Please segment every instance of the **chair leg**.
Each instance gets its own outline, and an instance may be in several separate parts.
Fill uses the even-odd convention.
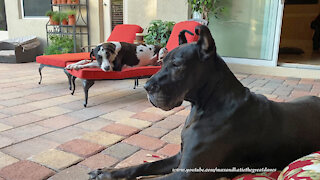
[[[41,84],[42,80],[42,72],[41,74],[42,69],[46,66],[42,64],[41,63],[38,70],[39,70],[40,79],[38,83],[39,84]]]
[[[134,86],[133,90],[134,89],[136,89],[136,88],[139,84],[138,79],[135,79]]]
[[[65,68],[64,71],[68,78],[69,88],[69,90],[72,90],[71,80],[72,76]]]
[[[88,97],[88,93],[89,89],[94,83],[94,81],[93,80],[89,80],[85,79],[82,81],[85,95],[85,98],[84,107],[87,107]]]
[[[75,79],[78,77],[72,76],[71,80],[72,82],[72,90],[71,95],[74,95],[75,89],[76,88],[75,85]]]

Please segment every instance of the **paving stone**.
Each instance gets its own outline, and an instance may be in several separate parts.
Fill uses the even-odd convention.
[[[285,88],[281,87],[277,89],[272,93],[279,96],[289,96],[291,92],[293,89],[294,88],[287,87]]]
[[[8,180],[41,180],[46,179],[54,174],[54,171],[51,170],[38,164],[28,161],[20,161],[18,162],[7,166],[0,170],[0,176],[1,176]]]
[[[165,143],[163,141],[156,138],[154,138],[139,134],[136,134],[124,140],[123,142],[136,146],[140,147],[147,150],[155,150],[161,148]]]
[[[294,90],[294,92],[293,90],[290,96],[290,97],[294,97],[295,98],[305,96],[316,95],[319,93],[316,93],[305,91]]]
[[[264,86],[268,81],[269,83],[269,80],[266,80],[258,79],[248,85],[247,86],[248,88],[255,87],[260,87]]]
[[[300,81],[301,79],[302,78],[289,77],[287,77],[287,81],[288,80]]]
[[[49,129],[43,127],[38,125],[31,124],[29,125],[28,125],[20,127],[13,129],[8,130],[0,133],[2,135],[9,137],[13,139],[17,142],[23,141],[29,139],[46,133],[50,131]]]
[[[165,116],[159,114],[146,112],[140,112],[136,114],[130,117],[132,118],[142,120],[153,122],[156,122],[161,120],[165,118]]]
[[[295,86],[294,87],[295,90],[310,91],[312,87],[312,85],[310,84],[297,84],[299,85]]]
[[[249,78],[245,78],[241,80],[241,83],[245,86],[249,85],[250,84],[256,80],[256,78],[252,78],[248,77]]]
[[[185,109],[185,106],[181,105],[182,106],[176,107],[173,109],[172,110],[172,111],[177,112],[181,111]]]
[[[135,146],[130,145],[126,143],[121,143],[123,142],[119,143],[118,143],[108,148],[101,153],[103,153],[116,158],[119,159],[123,159],[131,155],[141,149]]]
[[[44,127],[48,128],[52,130],[55,130],[67,127],[72,125],[78,123],[78,120],[69,116],[65,115],[62,115],[55,117],[41,121],[37,123],[35,124],[37,124]]]
[[[123,137],[118,135],[112,134],[105,132],[99,131],[95,131],[97,132],[90,132],[83,135],[82,138],[84,139],[104,146],[108,146],[116,143],[122,140],[123,138]]]
[[[168,143],[175,144],[181,144],[181,134],[182,128],[180,127],[176,129],[175,129],[167,134],[167,135],[164,136],[160,139]]]
[[[152,127],[156,127],[170,130],[173,129],[177,128],[179,126],[184,123],[185,119],[185,117],[176,115],[171,117],[169,117],[164,120],[161,121],[153,125]],[[174,118],[178,117],[177,118],[177,119]]]
[[[141,112],[146,109],[150,107],[151,105],[148,103],[142,102],[144,103],[139,103],[132,106],[129,106],[122,109],[124,110],[134,112],[136,113]]]
[[[115,121],[120,121],[120,120],[128,118],[134,115],[136,113],[130,112],[132,111],[128,111],[121,109],[114,111],[106,114],[100,117],[110,120]]]
[[[49,150],[49,149],[57,147],[59,145],[58,143],[42,138],[38,137],[13,145],[12,145],[1,150],[4,152],[12,156],[16,157],[20,159],[26,159],[34,155],[41,153],[41,152]]]
[[[144,112],[154,113],[167,117],[170,115],[174,114],[176,112],[172,110],[168,111],[164,111],[159,108],[154,107],[150,107],[143,111]]]
[[[7,154],[0,152],[0,169],[1,169],[6,166],[10,165],[19,161],[19,160],[11,156],[10,156]]]
[[[72,127],[69,127],[62,129],[46,134],[40,137],[42,137],[46,139],[60,143],[64,143],[70,140],[75,139],[80,137],[84,134],[88,132],[87,130],[82,129],[71,126]]]
[[[285,79],[284,84],[289,85],[296,85],[300,82],[297,80],[286,80]]]
[[[8,114],[9,115],[13,115],[22,114],[33,111],[37,110],[40,108],[36,107],[26,104],[22,104],[24,105],[19,105],[6,108],[0,109],[0,113]]]
[[[11,138],[4,136],[0,135],[0,148],[2,148],[10,145],[14,143],[16,141],[12,138]]]
[[[61,170],[79,162],[83,159],[80,157],[69,153],[54,149],[49,149],[51,150],[45,151],[37,155],[31,157],[30,160],[31,160],[38,163],[55,170]]]
[[[92,170],[96,170],[94,169],[109,167],[117,163],[118,161],[118,160],[114,158],[104,154],[101,153],[93,156],[92,156],[85,160],[79,164],[87,167],[91,169]]]
[[[89,120],[78,124],[74,126],[76,127],[92,131],[96,131],[114,122],[103,118],[95,118],[90,120]]]
[[[5,124],[0,123],[0,132],[3,131],[13,128],[12,126],[9,126]]]
[[[167,156],[173,156],[180,152],[181,148],[181,145],[179,144],[180,145],[176,144],[168,144],[156,152],[163,154]]]
[[[169,131],[169,130],[161,128],[154,127],[150,127],[146,129],[145,129],[139,133],[141,134],[157,138],[159,138],[168,133]]]
[[[2,119],[8,117],[10,116],[2,113],[0,113],[0,119]],[[1,106],[0,109],[1,109],[5,107]]]
[[[24,113],[26,114],[22,114],[9,117],[1,120],[1,122],[5,122],[4,123],[15,127],[20,126],[26,125],[32,123],[45,119],[44,117],[38,116],[31,113]]]
[[[138,164],[143,164],[145,161],[150,162],[157,161],[165,158],[167,156],[162,155],[162,154],[151,151],[144,150],[140,150],[131,156],[126,159],[122,161],[114,167],[117,168],[123,168],[131,166],[140,165]],[[150,157],[149,155],[155,155],[161,157],[161,158]]]
[[[114,124],[110,124],[101,129],[103,131],[104,131],[115,134],[123,136],[128,136],[138,133],[140,130],[131,126],[129,126],[117,123],[112,123]]]
[[[48,117],[52,117],[57,116],[68,113],[69,112],[71,112],[71,110],[59,107],[53,106],[55,107],[51,107],[35,111],[34,111],[31,113],[39,116]]]
[[[105,112],[95,107],[87,107],[89,108],[78,110],[79,111],[74,111],[70,113],[68,113],[68,115],[77,119],[80,121],[83,121],[91,119],[96,118],[101,115],[105,113]]]
[[[118,123],[134,127],[139,129],[143,129],[152,125],[152,123],[148,121],[146,121],[130,118],[125,118],[127,119],[123,119],[117,122]]]
[[[185,116],[186,117],[190,114],[190,110],[189,109],[185,109],[177,113],[176,114],[176,115]]]
[[[75,166],[70,167],[61,171],[48,179],[51,180],[87,180],[89,179],[89,175],[87,174],[91,171],[86,168],[80,167],[79,165],[75,165]]]
[[[67,142],[59,146],[58,148],[64,151],[72,153],[85,158],[93,155],[96,154],[104,149],[105,149],[105,147],[100,145],[83,140],[79,139],[74,139],[74,140]]]

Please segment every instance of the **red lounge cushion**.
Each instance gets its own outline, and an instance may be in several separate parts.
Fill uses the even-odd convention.
[[[105,79],[115,80],[122,79],[126,79],[138,77],[142,77],[151,76],[156,73],[161,69],[161,66],[144,66],[142,67],[137,67],[127,68],[121,71],[115,71],[105,72],[103,71],[99,68],[86,68],[78,70],[68,70],[70,74],[79,78],[84,79],[100,80]]]
[[[39,56],[36,58],[36,62],[42,64],[54,66],[59,67],[66,67],[68,61],[69,62],[74,62],[87,59],[90,59],[90,54],[89,52],[86,52],[82,53],[70,53],[66,54],[48,55]]]
[[[295,161],[290,164],[285,168],[284,168],[279,177],[279,179],[284,180],[319,180],[320,178],[320,151],[317,152],[306,156],[305,156]]]
[[[191,21],[182,21],[184,22],[180,22],[174,25],[173,29],[167,44],[166,47],[168,50],[169,52],[178,46],[179,46],[179,33],[183,30],[187,30],[195,34],[194,36],[191,35],[185,32],[188,43],[193,42],[198,40],[198,36],[195,33],[195,27],[196,27],[201,24],[197,23],[199,22]]]
[[[130,24],[123,24],[119,25],[116,25],[111,34],[107,40],[108,41],[113,41],[122,42],[133,43],[136,37],[136,33],[141,33],[143,32],[143,28],[139,27],[141,26]]]

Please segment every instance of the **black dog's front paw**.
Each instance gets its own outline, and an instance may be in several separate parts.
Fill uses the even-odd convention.
[[[106,168],[104,169],[98,169],[94,171],[91,171],[89,174],[90,177],[89,180],[114,180],[117,178],[113,178],[111,174],[111,173],[113,170],[114,169]]]

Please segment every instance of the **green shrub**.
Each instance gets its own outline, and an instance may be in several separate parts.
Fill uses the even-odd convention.
[[[60,22],[62,22],[64,20],[68,20],[68,14],[66,13],[61,12],[59,18]]]
[[[48,11],[47,11],[45,15],[48,16],[54,16],[52,15],[56,14],[56,12],[50,10]]]
[[[170,21],[153,20],[150,24],[147,31],[148,34],[144,36],[144,40],[146,44],[160,45],[161,47],[165,47],[169,38],[173,27],[175,23],[175,22]]]
[[[51,35],[49,38],[51,42],[49,46],[45,49],[45,55],[58,54],[70,53],[73,52],[74,45],[73,38],[70,36],[65,36]]]

